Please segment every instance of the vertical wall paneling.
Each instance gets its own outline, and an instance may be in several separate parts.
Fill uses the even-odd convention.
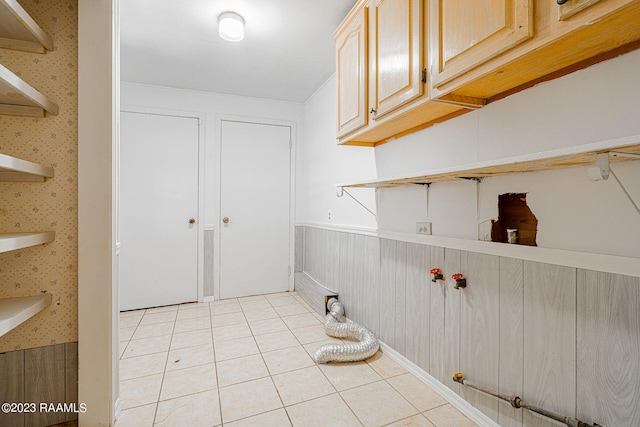
[[[460,325],[460,370],[470,380],[494,389],[498,389],[499,355],[499,311],[498,307],[499,297],[499,257],[471,252],[461,252],[461,271],[467,279],[468,286],[459,292],[461,300]],[[498,404],[497,399],[467,387],[461,387],[461,395],[472,404],[495,421],[498,417]]]
[[[59,368],[65,365],[65,343],[53,346],[41,347],[25,350],[25,402],[41,402],[51,404],[65,403],[65,370]],[[61,412],[38,412],[25,414],[25,427],[35,426],[39,427],[64,422],[66,417],[65,413]]]
[[[577,353],[577,417],[581,420],[606,426],[640,426],[640,332],[640,282],[639,278],[582,270],[578,270]]]
[[[78,397],[78,343],[65,343],[65,363],[64,367],[65,377],[65,403],[74,403],[79,406]],[[71,412],[66,414],[65,422],[77,419],[78,417],[77,413]]]
[[[313,272],[320,285],[337,288],[349,317],[374,332],[380,339],[504,427],[559,426],[556,422],[526,410],[514,410],[509,404],[454,383],[450,374],[460,370],[471,380],[509,395],[518,395],[526,402],[558,413],[605,426],[640,426],[640,278],[583,270],[555,265],[349,233],[304,227],[304,242],[298,242],[297,249],[304,247],[304,270],[296,275],[297,282]],[[451,275],[459,272],[468,279],[467,289],[454,290]],[[430,282],[429,269],[439,267],[445,276],[445,281]]]
[[[380,295],[380,339],[395,349],[395,318],[395,258],[397,251],[397,240],[381,239],[381,251],[380,264],[381,272]]]
[[[445,298],[447,290],[445,281],[437,281],[435,282],[429,282],[430,290],[430,296],[429,325],[430,329],[429,338],[429,367],[428,372],[435,378],[444,384],[449,374],[445,374],[444,367],[445,317]],[[427,269],[438,268],[444,270],[444,264],[445,252],[444,248],[438,247],[430,247],[430,264]]]
[[[334,278],[330,256],[334,232],[322,229],[318,231],[319,235],[318,244],[319,242],[317,257],[318,255],[318,261],[316,273],[320,282],[328,284],[330,286],[334,282]]]
[[[353,303],[351,304],[352,320],[363,325],[364,319],[364,308],[363,303],[365,299],[364,270],[364,250],[363,252],[365,236],[357,234],[354,236],[352,248],[352,265],[353,271],[352,282],[350,286],[352,289],[352,299]]]
[[[394,335],[395,349],[401,354],[406,356],[406,290],[407,268],[407,243],[398,241],[396,247],[396,251],[394,255],[395,273],[395,278],[392,284],[395,286],[395,301],[394,303],[395,319],[394,323],[395,327]]]
[[[456,383],[452,381],[452,374],[461,370],[460,361],[460,346],[461,294],[464,290],[457,290],[453,289],[455,282],[451,277],[452,274],[461,272],[461,251],[455,249],[445,248],[445,259],[443,272],[446,284],[445,299],[444,346],[444,357],[443,361],[444,375],[444,384],[460,395],[460,384]]]
[[[295,229],[295,235],[294,242],[295,240],[294,253],[294,272],[302,272],[304,269],[304,243],[305,233],[306,227],[296,226]],[[205,248],[205,257],[206,255],[206,247]],[[204,244],[206,245],[206,240]]]
[[[524,385],[522,399],[526,402],[568,416],[575,416],[576,398],[576,269],[567,267],[524,261]],[[558,425],[551,420],[525,410],[524,415],[524,425],[533,427]]]
[[[341,241],[349,235],[345,233],[324,230],[323,246],[325,249],[325,254],[323,254],[323,261],[322,268],[325,270],[324,277],[329,288],[339,292],[340,282],[339,276],[341,259],[340,255]]]
[[[339,241],[340,253],[339,275],[340,289],[339,298],[345,306],[345,313],[348,318],[354,320],[355,309],[353,308],[357,303],[354,299],[355,294],[354,283],[354,278],[356,274],[356,269],[354,265],[355,247],[355,235],[350,233],[342,235]]]
[[[203,277],[204,275],[203,284],[203,293],[204,297],[210,297],[214,296],[214,244],[215,230],[204,230],[204,256]]]
[[[500,343],[499,356],[499,379],[498,390],[504,394],[522,396],[524,370],[523,372],[524,323],[523,312],[524,308],[523,301],[523,261],[518,259],[501,257],[499,266],[500,272],[499,284],[500,288],[499,304],[500,332],[499,339]],[[498,424],[504,427],[523,427],[523,410],[513,408],[508,402],[498,401]]]
[[[380,303],[380,241],[377,237],[364,236],[364,246],[363,250],[364,256],[364,293],[362,303],[364,309],[363,320],[362,324],[377,336],[379,336],[380,330],[380,313],[379,309]]]
[[[0,403],[10,402],[26,402],[24,392],[24,350],[0,353]],[[4,413],[0,412],[0,426],[11,426],[20,427],[24,426],[24,415],[21,413]]]
[[[406,357],[425,371],[429,371],[429,327],[430,289],[431,285],[428,266],[430,261],[430,246],[418,244],[408,244],[407,253],[406,307],[406,326],[405,330],[406,350]]]
[[[79,404],[78,399],[78,342],[71,342],[64,345],[64,365],[65,387],[65,402]],[[66,413],[66,421],[70,421],[78,419],[78,414],[72,412]]]
[[[315,272],[316,268],[317,260],[319,249],[317,243],[317,237],[319,230],[315,228],[309,228],[307,227],[305,231],[304,248],[304,260],[305,272],[310,276],[317,280],[319,280]],[[325,287],[328,284],[324,283]]]

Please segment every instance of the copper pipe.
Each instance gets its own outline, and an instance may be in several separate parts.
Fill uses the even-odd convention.
[[[596,423],[592,424],[588,424],[576,418],[563,416],[536,406],[530,405],[522,401],[519,396],[511,395],[506,395],[484,387],[475,384],[468,381],[464,378],[462,373],[458,372],[453,374],[453,381],[498,398],[505,401],[509,402],[511,406],[517,409],[524,408],[564,424],[569,427],[604,427]]]

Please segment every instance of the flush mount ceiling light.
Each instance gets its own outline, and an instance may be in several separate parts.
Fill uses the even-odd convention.
[[[224,12],[218,16],[219,30],[219,34],[222,39],[232,42],[238,42],[244,39],[244,21],[241,16],[233,12]]]

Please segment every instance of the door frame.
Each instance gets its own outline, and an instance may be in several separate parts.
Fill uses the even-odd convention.
[[[205,193],[204,189],[205,181],[204,177],[205,155],[205,114],[200,112],[145,107],[130,105],[121,105],[120,112],[189,118],[193,118],[198,120],[198,191],[197,210],[198,220],[196,221],[197,237],[197,302],[203,302],[204,296],[204,197]],[[116,237],[116,246],[119,250],[121,244],[120,239],[120,221],[119,214],[120,186],[119,172],[120,170],[120,148],[118,144],[117,150],[116,167]]]
[[[290,165],[289,174],[290,178],[289,187],[289,267],[288,288],[289,292],[294,290],[294,261],[295,255],[294,251],[295,239],[295,213],[296,151],[297,133],[296,122],[292,121],[249,116],[218,114],[215,119],[215,124],[216,128],[215,137],[216,154],[218,161],[218,172],[217,176],[218,180],[217,193],[217,208],[215,214],[215,224],[212,228],[218,231],[214,237],[214,300],[220,300],[221,270],[221,213],[222,208],[221,204],[222,184],[222,123],[226,121],[260,125],[290,127]]]

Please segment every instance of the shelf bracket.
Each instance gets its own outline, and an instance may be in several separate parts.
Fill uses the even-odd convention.
[[[339,198],[343,197],[345,193],[346,194],[350,197],[357,203],[377,219],[377,215],[346,190],[345,191],[344,187],[339,187],[339,189],[336,195]]]
[[[623,184],[617,176],[611,166],[609,166],[609,171],[610,173],[623,191],[626,196],[632,204],[639,215],[640,213],[640,208],[637,203],[633,200],[632,196],[629,194],[627,190]]]
[[[640,208],[629,193],[624,185],[615,173],[610,164],[610,157],[624,157],[634,159],[640,159],[640,155],[619,152],[615,152],[598,153],[596,157],[596,161],[594,166],[588,168],[587,173],[590,180],[594,181],[607,180],[610,175],[613,176],[615,180],[631,203],[634,207],[636,211],[640,214]]]
[[[480,177],[460,177],[463,179],[476,182],[476,219],[479,220],[480,206],[480,185],[484,178]]]

